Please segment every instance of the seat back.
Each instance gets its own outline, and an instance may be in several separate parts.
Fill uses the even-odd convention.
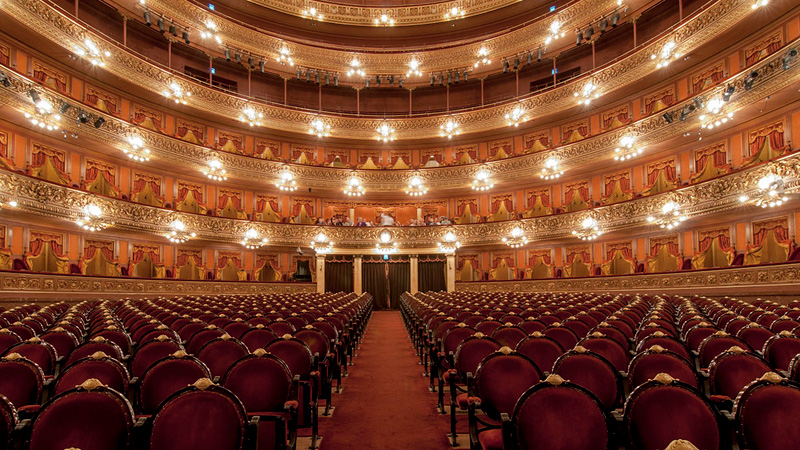
[[[285,335],[269,344],[265,349],[268,353],[272,353],[285,362],[293,376],[298,374],[302,380],[309,380],[313,365],[314,359],[310,349],[304,342],[289,335]]]
[[[239,341],[226,334],[218,338],[213,340],[205,344],[197,353],[197,358],[204,362],[208,367],[212,377],[223,376],[230,366],[236,361],[249,353],[247,347]]]
[[[282,336],[286,334],[293,334],[296,330],[294,326],[290,323],[286,321],[282,320],[278,320],[268,323],[267,328],[271,329],[278,336]]]
[[[17,353],[9,353],[0,359],[0,395],[5,396],[17,408],[29,405],[35,405],[40,402],[44,387],[45,376],[40,367],[36,364]]]
[[[46,376],[50,376],[54,373],[56,361],[56,352],[53,346],[34,336],[28,340],[15,345],[10,348],[6,351],[6,355],[13,353],[17,353],[38,365]]]
[[[504,346],[498,351],[486,357],[480,364],[475,374],[474,383],[476,390],[476,395],[481,399],[480,408],[491,418],[497,421],[501,419],[501,413],[512,414],[517,401],[524,392],[537,383],[543,378],[542,373],[531,359]]]
[[[254,351],[259,348],[263,348],[271,342],[278,338],[274,331],[262,325],[258,325],[245,331],[242,335],[241,339],[242,343],[246,345],[250,352]]]
[[[721,446],[720,420],[714,408],[699,391],[687,384],[676,380],[666,374],[658,374],[654,379],[639,386],[631,393],[625,404],[624,419],[633,448],[644,450],[663,450],[674,440],[685,439],[700,449],[709,450],[720,450]]]
[[[718,355],[733,347],[739,347],[748,351],[752,351],[752,348],[743,340],[734,336],[728,335],[727,333],[720,331],[708,337],[702,342],[698,351],[699,355],[699,361],[702,368],[707,368],[713,359]]]
[[[292,375],[287,365],[278,357],[268,353],[262,349],[258,349],[255,353],[247,355],[234,362],[222,378],[221,385],[233,392],[243,403],[245,409],[248,413],[267,412],[282,413],[285,402],[289,400],[292,393]]]
[[[554,363],[553,372],[561,377],[585,388],[594,394],[607,409],[613,409],[620,397],[621,391],[621,382],[619,373],[610,362],[601,356],[579,346],[572,350],[565,353]]]
[[[307,326],[295,332],[293,336],[302,341],[309,347],[313,355],[317,356],[321,361],[329,354],[331,344],[327,336],[321,331],[307,324]]]
[[[120,393],[103,385],[97,379],[89,379],[79,386],[64,392],[48,401],[38,412],[33,420],[30,444],[30,450],[46,450],[71,448],[90,449],[123,449],[128,447],[133,426],[133,411],[127,399]]]
[[[86,380],[92,378],[96,379],[104,385],[126,395],[128,389],[130,378],[127,370],[124,365],[115,359],[109,357],[102,352],[98,352],[89,357],[79,360],[62,370],[55,382],[54,393],[57,395],[82,384]]]
[[[196,355],[202,346],[209,342],[222,336],[224,333],[221,329],[217,328],[210,324],[207,328],[195,332],[187,341],[186,346],[186,350],[189,354]]]
[[[536,331],[518,343],[516,347],[516,351],[528,357],[544,372],[551,372],[555,362],[565,351],[556,340],[545,336],[540,332]]]
[[[784,331],[778,335],[771,338],[764,344],[763,353],[765,358],[775,370],[788,370],[790,361],[797,355],[800,354],[800,337],[792,335],[788,332]]]
[[[657,345],[680,356],[685,359],[691,361],[692,358],[687,348],[677,338],[663,334],[660,335],[656,334],[649,336],[638,343],[636,350],[637,352],[641,352],[654,346]]]
[[[520,328],[509,323],[508,323],[502,327],[498,328],[492,333],[491,337],[500,343],[501,346],[506,346],[511,348],[515,348],[519,342],[527,336],[526,332]]]
[[[579,338],[573,331],[568,328],[554,324],[547,327],[542,333],[546,336],[554,339],[566,350],[570,350],[574,348],[579,340]]]
[[[142,343],[134,352],[131,358],[130,366],[132,377],[141,377],[144,373],[153,363],[178,351],[183,349],[179,344],[163,335],[165,337]]]
[[[97,331],[92,334],[92,337],[102,337],[118,345],[124,356],[125,355],[130,355],[132,344],[131,336],[115,327]],[[136,341],[141,343],[143,341]]]
[[[800,417],[800,384],[784,379],[777,374],[770,372],[746,387],[737,398],[734,408],[735,420],[739,430],[740,448],[759,449],[783,449],[796,448],[800,438],[800,427],[798,427],[798,417]]]
[[[89,341],[82,344],[75,348],[66,358],[64,364],[69,365],[78,360],[88,357],[97,352],[102,352],[111,357],[123,361],[124,356],[119,346],[113,342],[102,337],[98,336],[93,338]]]
[[[18,343],[23,342],[19,335],[10,330],[6,328],[2,328],[0,331],[0,354],[4,354],[7,349]]]
[[[454,367],[462,381],[466,379],[467,372],[475,374],[480,363],[483,359],[501,348],[501,345],[493,339],[477,331],[476,334],[464,340],[459,346],[455,353]]]
[[[514,447],[523,450],[565,449],[602,450],[614,448],[609,430],[609,420],[599,400],[583,387],[567,381],[557,375],[550,375],[546,380],[528,389],[521,397],[515,407],[512,420]]]
[[[767,341],[775,335],[772,331],[757,324],[752,324],[742,328],[737,332],[736,336],[744,340],[753,349],[761,351]]]
[[[630,357],[627,349],[614,340],[598,332],[596,332],[591,335],[581,340],[578,344],[604,357],[611,363],[617,371],[623,371],[627,370]]]
[[[235,338],[241,340],[243,334],[252,328],[250,324],[242,320],[236,320],[227,324],[222,327],[225,332]]]
[[[150,450],[238,450],[242,448],[246,421],[245,409],[237,397],[230,391],[213,383],[210,379],[204,378],[174,393],[161,404],[152,419],[152,429],[150,437]]]
[[[734,348],[718,355],[709,366],[709,380],[711,393],[715,395],[723,395],[733,400],[745,386],[758,379],[772,370],[765,360],[755,353],[747,351],[741,348]]]
[[[152,414],[161,403],[172,394],[201,378],[210,378],[210,373],[207,367],[198,359],[179,350],[173,354],[158,361],[148,368],[142,376],[139,389],[139,404],[142,414]]]
[[[56,352],[57,357],[65,357],[71,353],[79,344],[77,337],[63,328],[58,327],[54,329],[46,332],[40,336],[42,340],[52,345]]]
[[[18,420],[18,416],[13,404],[4,396],[0,395],[0,448],[12,448],[11,443],[12,435],[17,424]]]
[[[466,339],[476,333],[476,329],[460,324],[446,331],[442,339],[442,346],[441,350],[447,355],[451,352],[455,353],[459,345]]]
[[[677,354],[658,346],[652,346],[648,350],[638,353],[631,361],[628,368],[628,372],[631,388],[635,388],[654,378],[658,373],[666,373],[676,379],[691,385],[695,388],[699,388],[700,384],[698,377],[691,363]]]

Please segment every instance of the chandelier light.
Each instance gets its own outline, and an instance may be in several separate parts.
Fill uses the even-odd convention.
[[[614,153],[615,151],[614,159],[618,161],[622,161],[631,159],[640,155],[643,153],[643,149],[636,145],[636,136],[632,135],[625,135],[620,140],[619,147],[615,148]]]
[[[318,254],[325,254],[330,253],[333,249],[334,242],[328,240],[328,238],[323,232],[319,232],[312,241],[310,245],[312,249]]]
[[[540,178],[547,180],[552,180],[560,177],[564,172],[564,170],[560,169],[560,165],[559,160],[554,157],[549,157],[545,162],[540,174]]]
[[[406,76],[407,78],[412,76],[413,75],[417,76],[421,76],[422,72],[419,70],[420,66],[420,62],[415,58],[417,57],[412,57],[408,64],[409,68],[408,73],[407,71]]]
[[[491,172],[487,168],[483,167],[476,172],[475,177],[472,183],[472,189],[478,191],[486,191],[493,188],[495,184],[490,180]]]
[[[245,233],[242,240],[242,244],[246,249],[254,250],[260,248],[268,243],[268,239],[265,237],[261,238],[257,230],[253,228],[249,228]]]
[[[376,253],[385,255],[398,252],[397,242],[392,240],[393,237],[391,231],[385,230],[380,233],[379,238],[379,242],[375,244],[375,249]]]
[[[167,238],[173,243],[179,244],[184,243],[196,237],[196,233],[192,232],[188,232],[184,223],[177,219],[170,223],[170,231],[164,236]]]
[[[311,7],[306,10],[303,10],[303,16],[315,20],[319,21],[323,21],[323,16],[315,7]]]
[[[684,221],[688,219],[688,217],[680,212],[680,205],[673,201],[669,201],[662,206],[661,213],[656,215],[650,216],[646,220],[652,224],[657,225],[661,228],[670,230],[676,227]]]
[[[377,135],[377,140],[385,142],[393,141],[395,138],[395,129],[391,127],[387,121],[383,121],[377,129],[378,137]]]
[[[87,38],[83,41],[83,45],[75,47],[75,53],[79,56],[89,61],[93,66],[106,67],[103,57],[109,57],[111,56],[110,52],[106,51],[101,52],[100,50],[94,42]]]
[[[211,180],[216,181],[223,181],[227,180],[226,172],[221,163],[222,162],[215,158],[208,162],[208,168],[203,169],[203,173]]]
[[[453,19],[463,18],[465,15],[465,10],[457,6],[453,6],[444,14],[444,18],[447,20],[455,20]]]
[[[279,54],[276,58],[276,61],[281,64],[287,64],[294,67],[294,62],[290,55],[290,53],[287,47],[284,46],[280,49]]]
[[[555,39],[565,36],[565,32],[561,31],[562,24],[556,19],[549,27],[550,34],[545,40],[545,45],[549,44]]]
[[[12,208],[16,208],[18,206],[18,202],[14,200],[9,200],[11,201],[4,202],[0,202],[0,209],[1,209],[7,206]]]
[[[667,67],[672,59],[680,58],[681,54],[674,52],[677,44],[673,41],[668,41],[670,42],[665,43],[661,50],[658,54],[651,54],[651,60],[658,60],[657,68]]]
[[[374,19],[374,25],[379,26],[394,26],[395,22],[395,20],[386,14],[384,13],[378,17]]]
[[[572,231],[572,235],[582,240],[593,240],[603,234],[602,230],[601,230],[597,221],[592,217],[586,217],[581,223],[580,229]]]
[[[123,148],[123,152],[131,159],[138,162],[145,162],[150,160],[150,150],[145,147],[143,139],[137,135],[130,135],[127,139],[130,148]]]
[[[520,105],[516,105],[514,109],[505,115],[505,118],[508,126],[512,126],[517,127],[519,126],[520,122],[524,122],[524,117],[526,110]]]
[[[209,20],[210,21],[206,21],[204,30],[201,30],[201,37],[204,39],[214,39],[218,44],[222,44],[222,41],[217,31],[217,27],[215,23]]]
[[[525,245],[529,242],[527,238],[524,234],[523,229],[516,225],[511,231],[509,237],[504,237],[501,239],[503,243],[512,248],[519,248]]]
[[[461,244],[458,239],[455,233],[451,231],[449,231],[443,236],[442,241],[438,242],[439,250],[445,253],[451,254],[461,247]]]
[[[477,60],[474,65],[476,68],[482,65],[487,65],[491,64],[491,60],[489,57],[489,51],[485,46],[481,46],[477,54]]]
[[[578,103],[582,105],[588,106],[592,100],[597,98],[601,95],[596,91],[598,86],[591,82],[589,82],[583,86],[580,92],[575,92],[574,96],[578,98]]]
[[[83,217],[79,218],[76,223],[85,230],[90,232],[101,231],[115,224],[112,222],[103,220],[103,212],[100,207],[93,203],[90,203],[83,207]]]
[[[284,167],[284,168],[279,177],[275,182],[275,186],[281,191],[290,192],[297,190],[297,184],[293,174],[288,167]]]
[[[169,85],[162,93],[165,97],[172,100],[177,104],[187,104],[187,98],[191,96],[191,92],[183,90],[181,86],[176,82],[172,81]]]
[[[24,113],[25,117],[30,120],[33,125],[46,130],[51,131],[58,129],[61,116],[54,109],[53,105],[48,100],[41,98],[36,91],[31,91],[31,96],[34,100],[34,114]]]
[[[751,8],[755,10],[756,9],[760,7],[766,6],[768,4],[768,0],[756,0],[752,5],[751,3]]]
[[[345,186],[343,191],[345,195],[359,197],[365,194],[365,188],[362,182],[355,172],[353,172],[347,182]]]
[[[424,181],[420,175],[416,173],[408,180],[408,185],[405,190],[406,194],[413,196],[420,196],[424,195],[428,192],[428,188],[425,186]]]
[[[442,137],[446,137],[450,139],[455,135],[460,134],[460,126],[458,122],[451,118],[449,118],[444,124],[440,125],[440,134]]]
[[[350,63],[350,68],[347,72],[347,75],[350,76],[358,75],[360,77],[364,77],[366,76],[365,72],[361,69],[359,60],[354,57]]]
[[[323,120],[319,118],[315,118],[311,123],[309,129],[309,134],[315,135],[319,138],[325,137],[329,136],[330,132],[330,125],[326,124]]]
[[[741,203],[750,203],[764,208],[780,206],[789,199],[785,193],[784,180],[776,174],[770,173],[759,179],[757,185],[758,187],[757,191],[753,197],[743,194],[739,199]]]
[[[729,112],[725,113],[723,109],[726,103],[722,98],[715,97],[711,99],[705,104],[706,112],[700,115],[699,119],[701,122],[701,129],[705,129],[710,130],[726,123],[734,117],[734,112]]]
[[[245,106],[237,119],[240,121],[248,124],[252,127],[257,126],[261,126],[261,119],[263,119],[263,113],[257,111],[251,106]]]

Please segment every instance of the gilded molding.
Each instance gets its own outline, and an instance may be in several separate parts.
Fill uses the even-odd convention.
[[[4,4],[4,11],[69,51],[86,37],[91,37],[101,49],[112,52],[107,62],[117,76],[134,85],[159,92],[173,79],[192,93],[191,106],[204,112],[227,117],[237,117],[245,105],[255,105],[271,128],[306,135],[310,121],[320,116],[332,127],[332,135],[356,139],[374,140],[375,130],[383,119],[331,115],[248,100],[188,81],[185,77],[173,75],[77,24],[47,3],[34,0],[10,0]],[[575,108],[574,94],[589,80],[598,85],[602,93],[615,91],[657,70],[650,58],[650,53],[658,53],[665,42],[674,41],[679,51],[688,53],[738,23],[751,12],[750,3],[743,0],[720,0],[672,32],[644,47],[631,56],[562,86],[521,100],[482,108],[478,110],[451,114],[460,124],[464,134],[506,127],[504,116],[517,103],[527,109],[527,120],[537,120],[556,111]],[[273,42],[262,34],[227,22],[218,24],[227,41],[242,44],[240,48],[261,54],[264,48],[276,53],[284,43],[277,40]],[[407,136],[417,139],[437,137],[444,114],[390,120],[400,136]],[[314,67],[327,66],[336,71],[348,66],[352,52],[340,52],[312,47],[308,49],[297,49],[294,53],[315,62]],[[406,68],[396,54],[362,54],[362,67],[381,67],[381,73],[405,72]],[[495,56],[511,55],[530,48],[522,46],[526,41],[511,33],[487,42],[486,46]],[[425,59],[440,64],[435,68],[426,66],[426,71],[472,64],[474,55],[468,60],[454,60],[453,51],[439,50],[447,55],[426,54]],[[199,7],[180,2],[181,9],[174,11],[176,17],[201,23],[207,16]],[[581,1],[580,14],[594,17],[605,3],[601,3],[592,8]],[[177,6],[179,0],[152,0],[159,4]],[[565,18],[578,17],[578,11],[568,17],[569,8],[562,12]],[[504,38],[512,47],[506,48]]]

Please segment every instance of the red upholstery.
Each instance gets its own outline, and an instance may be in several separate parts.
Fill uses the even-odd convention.
[[[555,362],[565,351],[558,342],[553,339],[543,335],[539,336],[533,335],[522,340],[516,347],[516,351],[528,357],[544,372],[550,372]]]
[[[580,338],[570,329],[562,326],[555,326],[551,325],[542,332],[546,336],[554,339],[566,350],[574,348]]]
[[[636,388],[631,394],[625,404],[625,420],[633,448],[644,450],[663,450],[674,440],[681,439],[688,440],[698,448],[706,450],[719,450],[721,441],[717,413],[699,391],[684,383],[674,381],[666,385],[656,381],[649,381]]]
[[[268,324],[267,328],[271,329],[278,337],[282,336],[286,334],[293,334],[296,329],[292,324],[286,321],[281,320],[277,320]]]
[[[702,342],[698,351],[699,355],[699,361],[702,368],[707,368],[713,359],[718,355],[724,352],[732,347],[737,346],[747,351],[752,351],[752,349],[746,342],[739,338],[728,335],[719,335],[715,334],[708,337]]]
[[[520,328],[515,326],[505,326],[498,328],[490,336],[503,346],[506,346],[514,349],[522,339],[526,338],[528,334]]]
[[[26,340],[31,338],[35,336],[35,332],[31,327],[20,322],[8,326],[7,329],[17,334],[22,340]]]
[[[10,330],[6,329],[2,329],[0,332],[0,354],[4,354],[7,349],[18,343],[22,342],[22,339],[17,334]]]
[[[252,328],[250,324],[244,321],[234,321],[222,327],[224,331],[233,337],[241,340],[243,334]]]
[[[612,409],[616,404],[621,392],[619,374],[612,364],[601,356],[589,351],[582,353],[571,351],[561,356],[554,364],[553,372],[565,379],[586,389],[596,395],[605,408]]]
[[[55,384],[54,393],[57,395],[82,384],[86,379],[95,378],[105,385],[123,394],[127,393],[129,382],[129,377],[127,369],[118,361],[112,358],[105,357],[100,359],[88,358],[82,359],[63,369],[56,380]]]
[[[777,370],[788,370],[790,361],[797,355],[800,354],[800,338],[788,335],[786,336],[775,336],[765,343],[763,351],[764,356],[773,368]]]
[[[12,448],[10,443],[13,431],[18,421],[17,413],[13,406],[6,397],[0,395],[0,448]]]
[[[116,344],[109,340],[99,337],[97,337],[90,341],[80,345],[68,355],[64,363],[66,365],[70,365],[76,361],[87,357],[99,351],[104,353],[110,357],[123,361],[122,350]]]
[[[234,362],[248,354],[248,350],[244,344],[233,338],[227,339],[217,338],[205,344],[197,353],[197,358],[204,362],[208,367],[212,377],[222,377],[228,369]]]
[[[176,325],[177,321],[170,327],[177,332],[180,338],[184,341],[188,341],[190,337],[207,326],[207,324],[201,321],[197,320],[191,320],[193,321],[184,324],[178,329],[176,330]]]
[[[668,351],[661,352],[649,351],[645,351],[636,355],[631,361],[628,370],[629,380],[633,389],[654,378],[658,373],[666,373],[674,378],[689,384],[695,388],[699,388],[700,384],[697,376],[691,363],[675,353]]]
[[[209,329],[203,329],[196,332],[187,340],[186,346],[186,350],[189,354],[196,355],[202,346],[211,341],[223,335],[224,333],[220,328],[211,328]]]
[[[548,326],[541,321],[534,319],[530,319],[522,322],[517,325],[522,329],[529,335],[537,331],[541,332]]]
[[[484,320],[475,326],[476,331],[484,334],[490,337],[494,331],[499,328],[503,326],[503,324],[496,320],[491,320],[487,318],[487,320]]]
[[[275,332],[268,328],[261,326],[262,327],[257,326],[246,331],[242,334],[241,340],[251,352],[259,348],[264,348],[278,337]]]
[[[191,385],[171,395],[154,414],[150,439],[150,450],[239,450],[243,445],[246,416],[243,405],[235,395],[226,389],[213,385],[203,390]]]
[[[180,358],[170,356],[160,360],[149,367],[142,376],[139,391],[139,403],[141,414],[152,414],[162,401],[174,393],[201,378],[211,377],[208,368],[199,360],[190,356]]]
[[[752,324],[739,330],[736,336],[747,342],[752,349],[761,351],[768,340],[776,334],[765,328],[756,324]]]
[[[13,353],[17,353],[37,364],[41,369],[45,376],[50,376],[54,373],[56,361],[56,353],[54,348],[49,344],[43,341],[25,341],[11,347],[6,351],[5,355]]]
[[[72,447],[84,450],[117,449],[127,448],[133,426],[133,412],[129,403],[121,394],[109,388],[98,387],[88,391],[79,387],[67,391],[51,399],[41,408],[33,421],[30,450],[61,450]]]
[[[302,380],[309,380],[311,372],[313,369],[313,356],[311,351],[305,343],[294,337],[289,339],[278,339],[269,344],[265,349],[268,352],[275,355],[286,363],[292,375],[299,375]]]
[[[496,341],[488,337],[481,337],[473,336],[464,340],[458,348],[455,354],[455,369],[461,380],[465,380],[467,372],[475,374],[480,363],[485,357],[500,349],[500,344]]]
[[[511,414],[517,401],[524,392],[542,379],[542,373],[532,360],[522,354],[514,352],[507,354],[496,352],[485,358],[480,364],[475,375],[474,382],[477,396],[481,399],[481,408],[491,419],[499,421],[501,413]]]
[[[503,439],[502,429],[488,429],[478,434],[478,437],[480,445],[483,450],[504,450]]]
[[[723,352],[714,359],[709,367],[709,377],[711,394],[725,396],[731,400],[735,399],[740,391],[749,384],[771,370],[768,364],[755,353],[743,353]]]
[[[687,348],[676,338],[669,336],[657,336],[651,335],[640,342],[637,346],[636,351],[641,352],[655,345],[660,346],[678,355],[687,360],[691,360],[692,358]]]
[[[701,325],[696,325],[687,331],[685,338],[686,345],[690,350],[697,351],[704,339],[718,331],[716,327]]]
[[[267,353],[261,356],[250,354],[236,361],[229,369],[221,380],[221,385],[232,391],[242,401],[246,411],[251,412],[283,412],[284,404],[290,399],[292,387],[292,375],[287,365],[276,356]]]
[[[785,380],[775,384],[769,381],[759,381],[751,384],[742,392],[736,402],[734,410],[739,432],[741,448],[745,448],[761,450],[780,450],[796,448],[800,439],[800,427],[797,422],[800,415],[800,385]]]
[[[141,377],[150,366],[157,361],[174,353],[179,350],[183,350],[181,346],[175,342],[170,340],[161,341],[157,340],[153,340],[141,344],[132,355],[130,364],[132,377]]]
[[[578,345],[582,346],[606,358],[614,367],[618,371],[626,371],[630,358],[627,349],[614,340],[606,336],[600,337],[588,337],[580,341]]]
[[[467,338],[475,334],[474,328],[457,326],[448,330],[447,331],[442,339],[442,350],[446,356],[451,352],[455,353],[459,345]]]
[[[124,356],[125,355],[129,355],[131,350],[132,344],[131,337],[123,331],[111,329],[106,329],[93,333],[92,338],[97,337],[102,337],[118,345]],[[136,341],[141,343],[143,341]]]
[[[796,355],[790,363],[789,371],[791,380],[796,382],[800,382],[800,355]]]
[[[42,396],[44,381],[44,375],[39,366],[29,360],[23,358],[12,360],[4,358],[0,359],[0,395],[6,396],[10,402],[18,408],[28,405],[38,404]]]
[[[64,330],[65,331],[49,331],[41,335],[41,339],[53,346],[56,351],[57,357],[65,357],[71,353],[79,344],[79,342],[76,336],[69,332]]]

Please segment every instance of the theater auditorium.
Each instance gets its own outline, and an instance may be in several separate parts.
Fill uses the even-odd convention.
[[[800,7],[794,0],[0,0],[0,450],[800,450],[800,146]]]

